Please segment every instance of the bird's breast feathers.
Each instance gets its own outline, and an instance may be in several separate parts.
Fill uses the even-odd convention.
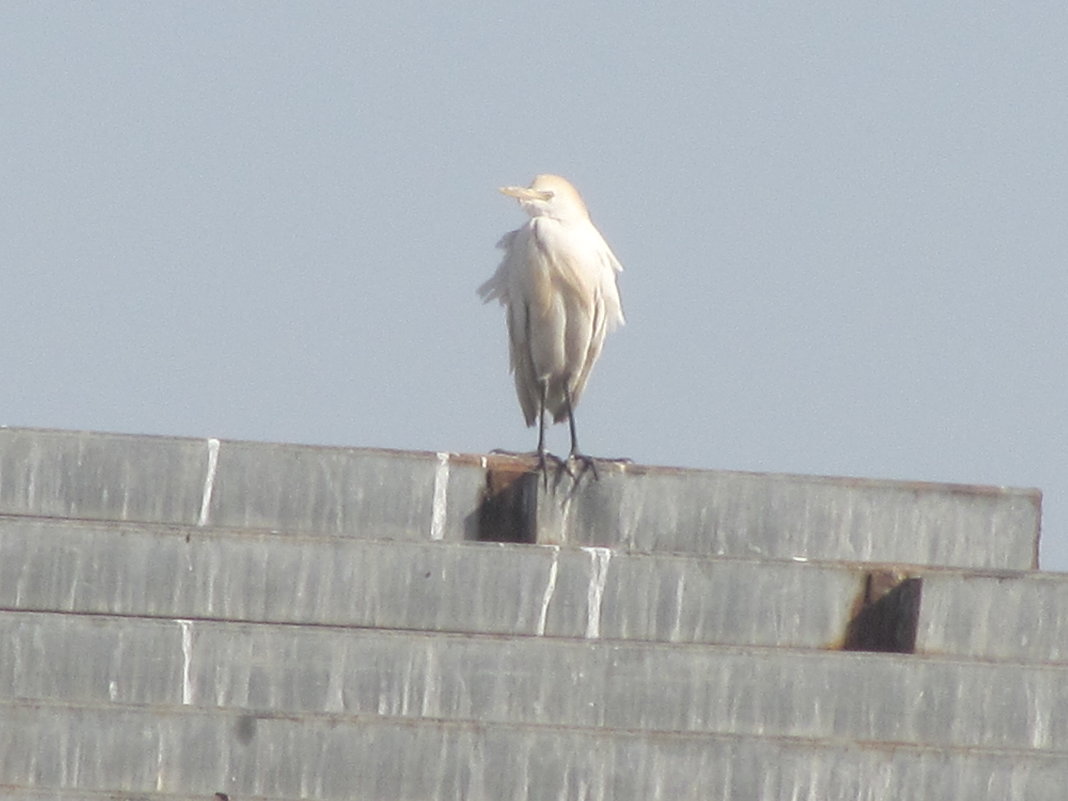
[[[524,304],[535,319],[551,313],[553,307],[579,307],[589,314],[594,304],[603,304],[603,314],[609,330],[624,323],[615,275],[623,269],[602,236],[592,224],[584,220],[582,224],[564,223],[548,217],[536,217],[520,228],[505,235],[497,245],[506,252],[498,271],[478,290],[485,301],[496,299],[507,305]],[[526,311],[515,307],[512,312],[525,316]]]
[[[588,300],[607,290],[615,293],[616,273],[621,268],[604,239],[592,224],[564,224],[550,218],[535,218],[529,222],[530,234],[527,247],[531,251],[523,261],[544,273],[555,289],[576,300]]]

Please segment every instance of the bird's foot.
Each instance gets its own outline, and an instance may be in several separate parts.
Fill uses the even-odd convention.
[[[517,452],[500,449],[495,449],[489,452],[494,454],[535,460],[535,470],[541,474],[544,490],[549,488],[551,473],[553,486],[558,485],[561,477],[565,474],[577,483],[587,472],[591,472],[595,480],[599,480],[599,472],[597,466],[597,459],[577,452],[572,452],[564,459],[546,451]],[[630,462],[630,459],[610,459],[601,461],[622,462]]]
[[[535,453],[537,460],[537,470],[541,473],[542,477],[543,489],[547,490],[549,486],[549,470],[550,462],[555,463],[555,474],[554,485],[559,482],[560,472],[567,469],[567,462],[552,454],[545,451],[536,451]]]
[[[599,475],[595,458],[580,453],[576,451],[572,451],[569,455],[567,461],[562,461],[561,466],[568,475],[573,479],[577,481],[588,471],[592,472],[594,480],[599,480]],[[572,463],[577,463],[581,466],[577,473],[572,470]]]

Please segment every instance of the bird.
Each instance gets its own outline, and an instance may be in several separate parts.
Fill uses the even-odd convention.
[[[582,196],[568,180],[554,174],[537,174],[529,187],[505,186],[498,191],[517,200],[530,219],[521,227],[504,235],[497,245],[505,254],[495,273],[476,290],[485,304],[497,299],[506,309],[511,371],[521,409],[528,428],[538,424],[537,463],[547,483],[547,456],[545,448],[546,414],[556,423],[568,420],[571,442],[568,460],[560,464],[567,469],[571,460],[580,460],[597,475],[594,460],[580,453],[573,414],[608,333],[625,323],[618,285],[622,266],[592,221]]]

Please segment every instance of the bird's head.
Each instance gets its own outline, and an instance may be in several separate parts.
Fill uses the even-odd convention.
[[[537,175],[529,187],[508,186],[500,188],[500,192],[518,199],[523,209],[532,217],[546,216],[566,222],[570,221],[589,220],[589,213],[578,191],[565,179],[559,176],[548,174]]]

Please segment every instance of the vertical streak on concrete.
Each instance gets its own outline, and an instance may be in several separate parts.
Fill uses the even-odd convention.
[[[182,686],[182,703],[190,706],[193,702],[193,692],[191,676],[192,636],[192,621],[186,620],[177,620],[182,632],[183,669]]]
[[[428,641],[424,649],[425,669],[420,710],[420,717],[427,718],[439,717],[440,713],[440,691],[441,687],[440,672],[437,656],[437,652]],[[410,680],[406,684],[411,684]]]
[[[560,550],[559,546],[552,545],[553,554],[547,581],[542,600],[540,612],[536,629],[536,634],[544,637],[549,606],[555,591],[558,569],[558,563]]]
[[[208,446],[208,462],[203,491],[201,507],[197,525],[202,527],[207,524],[217,465],[220,443],[218,439],[212,438],[207,440]]]
[[[1032,686],[1027,688],[1026,693],[1028,698],[1030,726],[1032,737],[1031,746],[1035,749],[1053,749],[1052,743],[1053,739],[1051,735],[1049,710],[1052,706],[1047,698],[1037,696],[1036,688]]]
[[[435,473],[430,534],[430,540],[443,540],[446,519],[447,501],[447,493],[449,473],[448,465],[449,459],[449,453],[437,453],[438,465]]]
[[[611,550],[603,547],[585,547],[581,549],[591,555],[591,576],[588,591],[587,621],[586,638],[600,638],[600,621],[604,587],[606,582],[608,565],[611,557]]]
[[[345,708],[343,688],[343,678],[346,673],[343,655],[339,650],[336,654],[329,669],[328,686],[326,694],[325,707],[326,711],[335,714],[344,712]]]
[[[682,623],[683,605],[685,585],[685,573],[680,571],[675,589],[675,618],[669,638],[669,642],[678,642],[682,641]]]
[[[29,458],[27,460],[29,471],[28,480],[26,490],[26,510],[37,510],[36,499],[37,472],[40,462],[38,441],[34,439],[31,445]]]
[[[156,792],[162,792],[165,786],[164,769],[164,757],[165,745],[163,739],[164,735],[161,733],[157,742],[157,765],[156,788]]]

